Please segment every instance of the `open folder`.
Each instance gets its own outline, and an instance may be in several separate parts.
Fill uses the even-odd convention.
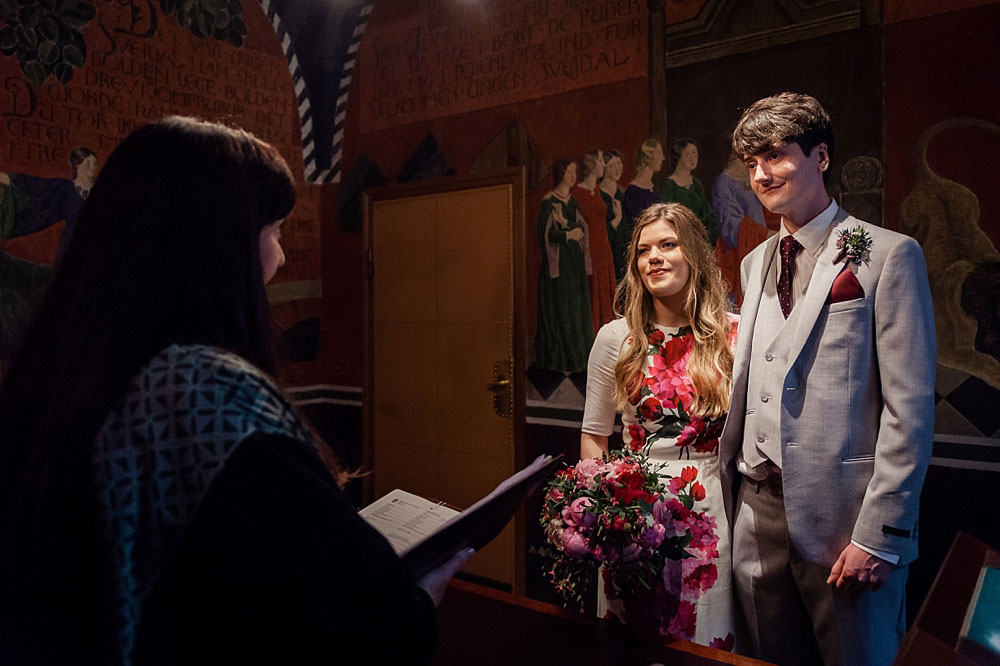
[[[358,513],[386,537],[416,578],[420,578],[442,564],[462,548],[470,547],[479,550],[496,537],[525,500],[556,470],[563,456],[554,457],[547,455],[539,456],[528,466],[502,482],[490,493],[463,511],[457,512],[442,505],[396,489]]]

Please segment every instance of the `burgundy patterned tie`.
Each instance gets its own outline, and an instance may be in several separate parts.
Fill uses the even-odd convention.
[[[781,309],[786,320],[792,308],[791,297],[791,288],[795,270],[795,258],[804,247],[791,235],[787,235],[780,242],[781,269],[777,287]]]

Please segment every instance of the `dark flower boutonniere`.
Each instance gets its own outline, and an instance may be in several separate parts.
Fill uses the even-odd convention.
[[[845,258],[850,262],[857,264],[868,262],[873,241],[862,224],[850,230],[837,230],[838,239],[836,244],[840,251],[837,256],[835,263]]]

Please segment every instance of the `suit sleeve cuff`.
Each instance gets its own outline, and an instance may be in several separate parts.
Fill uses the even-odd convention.
[[[900,555],[877,550],[863,545],[852,539],[851,543],[862,550],[870,554],[880,558],[888,562],[893,565],[897,565],[900,559]]]

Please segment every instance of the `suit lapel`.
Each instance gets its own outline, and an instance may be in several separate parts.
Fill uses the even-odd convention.
[[[845,228],[852,222],[859,222],[840,208],[831,227],[824,247],[819,256],[804,297],[796,306],[791,315],[795,320],[790,328],[788,340],[788,349],[789,369],[795,363],[815,325],[820,312],[828,297],[834,281],[846,265],[844,259],[838,257],[840,251],[836,246],[838,230]]]

